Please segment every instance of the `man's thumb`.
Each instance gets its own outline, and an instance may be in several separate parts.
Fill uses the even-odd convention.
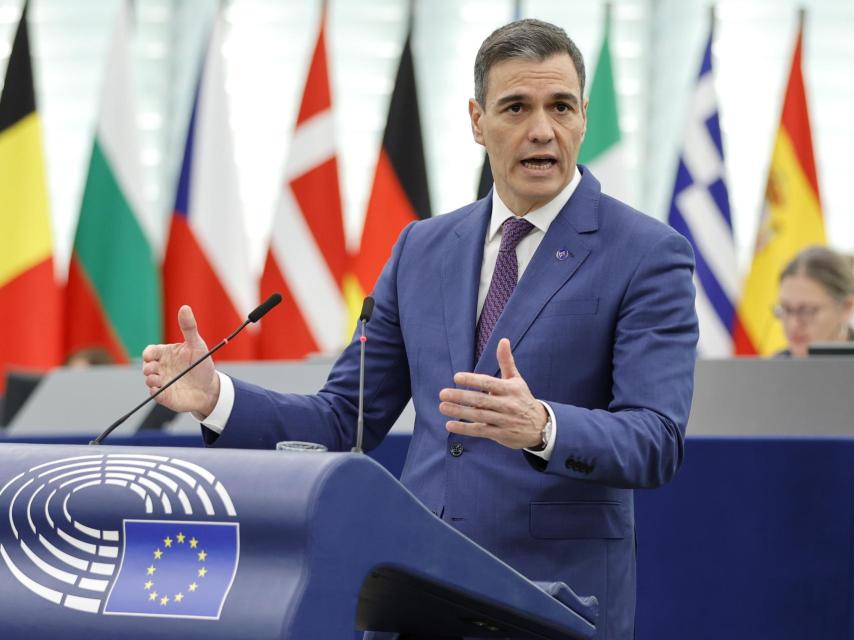
[[[189,346],[194,347],[200,345],[204,346],[204,343],[199,334],[195,318],[191,308],[187,305],[183,305],[179,310],[178,315],[178,322],[185,341]]]
[[[502,338],[499,342],[496,354],[501,373],[502,379],[509,379],[520,375],[516,367],[512,352],[510,343],[507,338]]]

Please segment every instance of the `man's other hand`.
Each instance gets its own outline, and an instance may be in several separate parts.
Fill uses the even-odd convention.
[[[143,352],[143,374],[150,394],[154,394],[166,383],[207,352],[208,348],[199,334],[196,322],[191,308],[185,304],[178,311],[178,322],[185,341],[179,344],[148,345]],[[220,388],[219,379],[212,359],[208,358],[155,399],[157,402],[177,412],[193,412],[206,418],[213,410],[218,400]]]
[[[454,381],[460,388],[446,388],[441,390],[439,409],[442,414],[453,419],[446,423],[447,430],[461,435],[490,438],[503,445],[514,449],[533,448],[541,445],[543,430],[548,418],[548,411],[531,393],[515,364],[509,340],[503,337],[497,346],[497,357],[502,378],[467,372],[455,373]]]

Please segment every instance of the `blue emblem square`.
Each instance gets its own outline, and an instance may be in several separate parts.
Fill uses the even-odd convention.
[[[123,524],[124,534],[124,549],[118,575],[113,584],[104,609],[104,614],[218,619],[236,574],[239,555],[239,525],[235,523],[125,520]]]

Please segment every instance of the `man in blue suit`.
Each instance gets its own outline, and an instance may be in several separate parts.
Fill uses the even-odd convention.
[[[412,397],[417,417],[401,481],[433,512],[533,580],[564,580],[580,594],[595,594],[601,603],[597,638],[633,638],[635,587],[633,487],[656,487],[670,480],[682,462],[685,430],[691,400],[697,331],[692,280],[693,258],[689,244],[673,230],[602,193],[595,176],[575,163],[586,125],[583,59],[562,29],[540,21],[522,20],[498,29],[482,45],[475,66],[475,97],[469,105],[473,137],[487,149],[496,183],[492,195],[449,214],[411,224],[402,233],[372,293],[377,303],[370,324],[365,387],[366,447],[377,446]],[[323,389],[313,396],[280,394],[219,374],[209,360],[158,399],[177,411],[194,411],[205,425],[205,439],[216,446],[272,448],[280,439],[321,442],[333,450],[348,450],[354,442],[358,381],[358,340],[354,339],[337,361]],[[144,356],[145,381],[153,391],[206,349],[189,307],[178,312],[185,343],[147,347]]]

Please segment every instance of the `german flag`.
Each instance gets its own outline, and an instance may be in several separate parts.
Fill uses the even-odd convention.
[[[6,371],[15,368],[43,370],[61,363],[61,322],[62,300],[54,275],[52,238],[42,144],[41,126],[36,109],[27,25],[27,7],[26,3],[13,42],[0,102],[0,311],[0,394],[5,390]]]
[[[825,243],[825,233],[802,68],[803,18],[801,14],[779,129],[776,136],[766,186],[764,209],[757,235],[751,269],[744,286],[738,312],[744,327],[737,327],[734,337],[736,353],[740,355],[770,355],[786,347],[786,341],[780,324],[773,316],[772,309],[777,300],[779,275],[791,259],[801,250],[810,245]]]
[[[387,121],[365,218],[359,252],[355,258],[353,271],[356,277],[348,279],[347,296],[348,304],[354,323],[361,307],[363,297],[371,291],[402,229],[411,221],[430,217],[431,213],[411,45],[412,26],[410,22],[401,57],[391,98]]]

